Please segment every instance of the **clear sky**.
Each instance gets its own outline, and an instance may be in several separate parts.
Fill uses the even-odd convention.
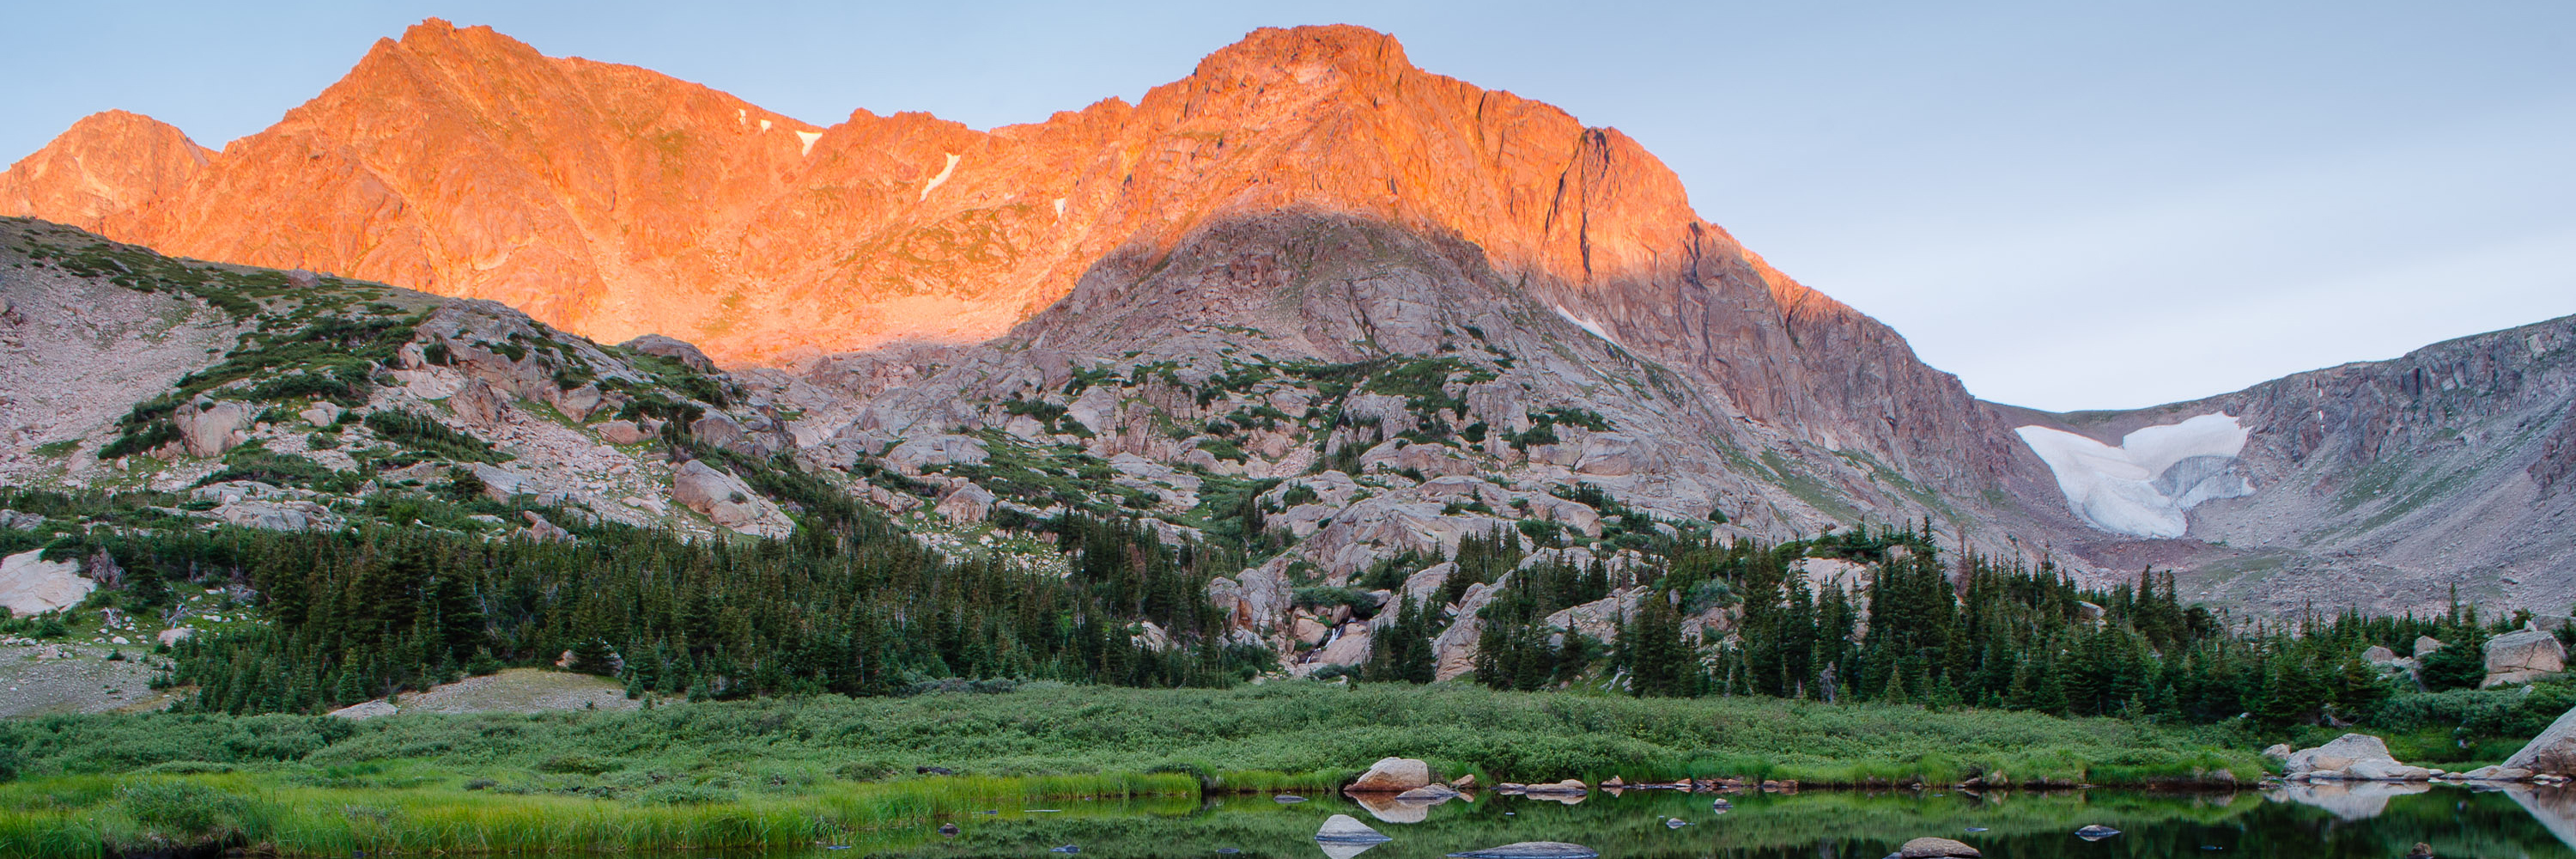
[[[1032,121],[1112,95],[1133,99],[1256,26],[1348,22],[1396,33],[1420,67],[1560,105],[1588,123],[1625,130],[1681,173],[1697,208],[1788,273],[1895,326],[1927,360],[1987,399],[2053,409],[2131,407],[2211,395],[2300,370],[2397,355],[2428,342],[2576,313],[2576,2],[2178,2],[1920,3],[1012,3],[340,2],[303,3],[12,3],[0,54],[0,160],[23,157],[83,114],[118,107],[168,120],[210,147],[259,130],[336,79],[375,41],[427,16],[493,26],[548,53],[639,65],[718,88],[785,114],[828,125],[852,110],[924,110],[977,127]]]

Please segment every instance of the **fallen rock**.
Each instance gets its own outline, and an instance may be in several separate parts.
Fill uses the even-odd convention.
[[[1460,857],[1464,859],[1591,859],[1600,855],[1596,850],[1579,845],[1562,842],[1520,842],[1487,849],[1445,854],[1449,857]]]
[[[1345,790],[1351,792],[1370,792],[1399,793],[1430,785],[1433,780],[1430,768],[1426,762],[1416,759],[1388,757],[1377,761]]]
[[[1977,849],[1957,840],[1935,837],[1920,837],[1905,842],[1899,849],[1896,856],[1906,859],[1940,859],[1944,857],[1982,857]]]
[[[1336,813],[1324,822],[1313,839],[1322,842],[1353,843],[1383,843],[1393,839],[1352,817]]]
[[[2520,631],[2494,637],[2485,644],[2484,655],[2486,676],[2479,686],[2486,688],[2509,683],[2526,683],[2538,678],[2555,675],[2564,671],[2565,650],[2553,633],[2528,628]]]
[[[13,616],[22,617],[63,609],[79,604],[97,587],[96,583],[80,575],[79,564],[70,561],[50,562],[41,559],[41,550],[32,550],[0,558],[0,606],[5,606]]]

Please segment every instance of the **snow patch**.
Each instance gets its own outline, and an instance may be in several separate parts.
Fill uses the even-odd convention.
[[[942,170],[928,181],[920,193],[919,200],[925,200],[930,192],[941,185],[951,176],[961,157],[959,154],[946,154],[946,162]]]
[[[765,118],[759,121],[759,127],[761,131],[765,132],[769,130],[773,127],[773,121]]]
[[[1053,199],[1053,206],[1056,218],[1060,220],[1064,215],[1066,207],[1067,198],[1061,197]]]
[[[796,131],[796,136],[800,139],[802,146],[801,154],[809,155],[813,146],[823,133],[818,131]]]
[[[747,124],[747,109],[737,108],[737,120],[738,124]]]
[[[2183,537],[2187,526],[2186,511],[2206,500],[2247,496],[2255,490],[2238,457],[2249,435],[2236,417],[2215,412],[2168,425],[2147,427],[2128,434],[2117,448],[2078,434],[2035,425],[2019,427],[2015,432],[2050,467],[2072,511],[2095,528],[2134,536],[2164,538]]]
[[[1575,315],[1560,305],[1551,305],[1552,309],[1563,318],[1613,345],[1625,349],[1624,345],[1611,336],[1601,324]]]

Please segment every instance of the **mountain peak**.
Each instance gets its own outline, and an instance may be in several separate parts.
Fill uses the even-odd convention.
[[[41,149],[0,173],[0,213],[43,212],[58,222],[99,230],[109,218],[178,190],[208,164],[212,152],[190,140],[180,129],[145,115],[122,110],[107,110],[81,118]]]
[[[1196,78],[1220,78],[1248,70],[1284,70],[1329,66],[1360,78],[1385,78],[1414,71],[1399,41],[1394,36],[1356,25],[1339,24],[1257,29],[1238,41],[1204,57],[1192,75]]]

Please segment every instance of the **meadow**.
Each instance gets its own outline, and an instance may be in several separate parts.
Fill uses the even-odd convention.
[[[15,783],[0,786],[0,856],[100,856],[105,848],[212,842],[269,846],[292,855],[443,851],[447,853],[801,845],[1059,799],[1161,799],[1183,807],[1222,793],[1329,790],[1384,756],[1424,757],[1445,777],[1474,773],[1481,782],[1622,778],[1634,781],[1690,776],[1795,779],[1810,785],[1948,784],[1974,776],[2025,784],[2208,785],[2259,778],[2264,763],[2219,729],[1991,711],[1813,703],[1764,698],[1643,699],[1603,695],[1501,692],[1465,685],[1279,683],[1224,690],[1151,690],[1042,683],[890,698],[815,697],[671,704],[624,712],[396,716],[356,723],[327,716],[176,714],[48,717],[0,725]]]

